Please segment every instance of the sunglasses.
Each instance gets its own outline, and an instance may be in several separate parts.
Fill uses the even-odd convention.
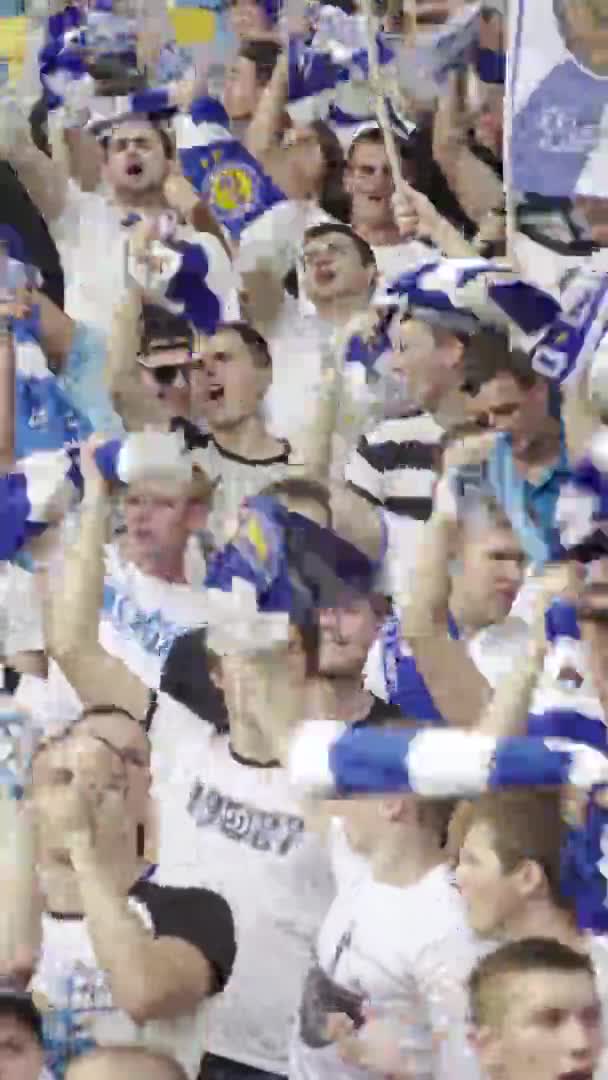
[[[182,384],[187,381],[187,365],[182,366],[178,365],[167,365],[148,370],[158,385],[167,388],[174,386],[178,381]]]

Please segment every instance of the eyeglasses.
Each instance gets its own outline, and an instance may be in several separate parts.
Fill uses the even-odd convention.
[[[345,246],[330,241],[324,244],[321,244],[306,248],[302,254],[301,259],[302,264],[305,269],[314,264],[317,259],[326,256],[333,258],[342,256],[342,258],[351,254],[351,249]]]

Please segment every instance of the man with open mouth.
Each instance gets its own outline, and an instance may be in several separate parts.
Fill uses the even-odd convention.
[[[291,449],[288,443],[269,435],[261,414],[261,404],[272,379],[272,362],[266,341],[250,326],[242,322],[219,323],[214,335],[205,344],[197,363],[190,372],[191,409],[206,422],[206,433],[183,418],[176,418],[172,423],[173,429],[183,429],[188,446],[195,451],[199,465],[217,486],[209,526],[218,544],[233,531],[243,498],[256,494],[266,485],[284,478],[289,471]]]

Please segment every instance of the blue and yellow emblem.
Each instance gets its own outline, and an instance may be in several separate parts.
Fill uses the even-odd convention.
[[[206,185],[209,191],[205,192],[211,206],[218,209],[227,220],[237,220],[257,203],[259,195],[260,181],[254,170],[246,164],[228,164],[219,166],[210,172]]]
[[[284,541],[283,529],[267,510],[264,504],[265,500],[258,498],[249,504],[245,503],[241,511],[239,529],[233,542],[235,547],[255,575],[259,588],[268,588],[276,578],[279,570]]]
[[[283,193],[264,172],[259,164],[237,140],[227,139],[221,142],[199,147],[193,147],[180,151],[180,158],[184,174],[207,202],[215,216],[227,229],[234,239],[238,239],[243,229],[272,206],[286,198]]]

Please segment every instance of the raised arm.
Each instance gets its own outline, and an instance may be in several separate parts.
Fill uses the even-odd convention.
[[[166,418],[160,407],[153,413],[155,402],[147,395],[142,395],[142,386],[136,361],[140,338],[139,324],[142,300],[138,289],[132,287],[125,291],[124,297],[114,312],[107,355],[106,381],[115,410],[121,418],[127,431],[137,431],[152,423],[166,427]]]
[[[28,192],[32,200],[48,223],[55,221],[62,213],[65,207],[68,184],[68,176],[65,168],[47,156],[34,145],[27,121],[11,108],[10,104],[6,103],[0,106],[0,156],[5,158],[17,174],[21,182]]]
[[[479,224],[491,210],[502,205],[504,200],[502,183],[483,162],[476,158],[467,145],[466,136],[467,113],[466,106],[466,73],[457,72],[451,75],[448,92],[440,99],[435,117],[433,139],[433,155],[448,183],[468,217]]]
[[[532,696],[542,672],[547,646],[544,629],[544,619],[547,600],[545,591],[541,590],[532,630],[528,642],[527,650],[522,654],[518,665],[498,682],[493,695],[481,717],[478,729],[481,733],[502,737],[525,735],[527,731],[527,721]]]
[[[0,785],[0,879],[2,883],[2,904],[0,908],[0,975],[9,977],[24,989],[28,984],[34,969],[41,938],[41,898],[37,883],[33,821],[29,803],[20,796],[23,789],[27,795],[30,751],[31,720],[27,715],[13,710],[8,698],[0,711],[0,743],[2,747],[3,773]]]
[[[476,727],[480,716],[490,694],[490,688],[470,657],[465,642],[449,638],[448,617],[450,593],[449,564],[452,556],[454,528],[452,521],[436,510],[425,527],[418,548],[418,557],[414,575],[416,589],[406,589],[403,602],[398,601],[403,635],[414,655],[418,669],[428,687],[439,711],[447,724],[466,728]]]
[[[99,614],[103,601],[104,557],[109,505],[107,488],[94,462],[94,450],[100,440],[94,438],[81,449],[81,464],[85,487],[85,496],[81,508],[79,533],[74,543],[66,548],[61,579],[53,581],[48,600],[47,637],[47,652],[59,665],[86,707],[107,702],[110,694],[111,703],[124,708],[143,721],[149,707],[149,692],[121,661],[110,656],[99,644]]]
[[[276,152],[277,138],[280,133],[284,111],[288,98],[288,57],[283,54],[276,63],[271,79],[262,95],[246,134],[245,144],[248,150],[263,163],[271,151]]]
[[[293,441],[296,461],[302,472],[329,487],[331,496],[332,526],[336,532],[364,551],[373,559],[381,559],[384,536],[381,518],[377,508],[373,506],[351,488],[344,479],[344,467],[341,461],[336,469],[334,458],[335,432],[340,420],[342,390],[343,386],[336,356],[340,351],[339,346],[335,352],[328,348],[324,357],[322,378],[307,424]]]

